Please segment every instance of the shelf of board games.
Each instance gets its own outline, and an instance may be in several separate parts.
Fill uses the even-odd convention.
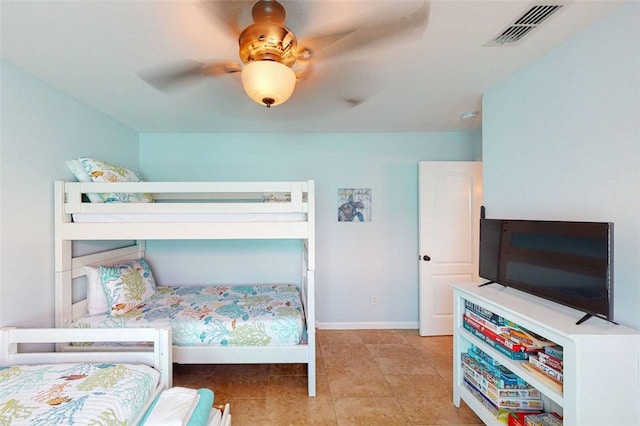
[[[453,337],[453,402],[459,408],[462,399],[487,425],[503,425],[464,385],[464,375],[460,357],[474,345],[541,392],[546,411],[552,411],[562,415],[564,426],[640,425],[640,332],[636,330],[593,317],[579,325],[575,324],[585,313],[499,284],[481,286],[477,283],[453,285],[454,332]],[[463,327],[463,316],[465,309],[465,301],[469,301],[550,341],[562,346],[564,359],[563,378],[562,386],[555,386],[539,374],[522,366],[526,361],[514,360],[492,347]]]

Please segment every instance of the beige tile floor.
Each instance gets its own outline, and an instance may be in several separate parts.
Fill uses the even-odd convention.
[[[330,425],[386,425],[479,425],[483,424],[463,402],[458,410],[452,403],[452,340],[451,336],[433,337],[419,337],[417,330],[318,330],[317,371],[317,397],[307,397],[306,365],[296,364],[230,365],[174,365],[174,386],[207,387],[215,391],[215,404],[230,403],[233,426]]]

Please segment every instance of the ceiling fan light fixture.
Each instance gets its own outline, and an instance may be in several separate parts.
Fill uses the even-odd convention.
[[[269,107],[278,105],[288,100],[293,93],[296,82],[296,76],[293,70],[288,66],[276,61],[264,60],[250,62],[244,66],[241,73],[241,78],[243,87],[248,96],[256,102],[262,105]]]

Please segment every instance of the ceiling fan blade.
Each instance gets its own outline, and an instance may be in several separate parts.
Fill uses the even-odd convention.
[[[287,120],[316,117],[331,114],[337,114],[356,109],[376,94],[384,85],[385,73],[376,73],[372,72],[367,62],[356,60],[342,63],[340,67],[335,64],[317,63],[311,61],[313,66],[318,68],[307,79],[304,83],[299,85],[289,101],[279,106]]]
[[[422,2],[419,8],[405,15],[390,19],[382,20],[370,21],[357,26],[351,29],[347,29],[329,37],[326,44],[318,44],[317,47],[311,47],[315,55],[319,59],[337,56],[357,49],[367,47],[382,42],[388,41],[396,38],[410,35],[412,32],[425,30],[429,16],[429,2]]]
[[[349,28],[332,33],[324,34],[319,34],[304,38],[300,43],[301,48],[298,50],[303,51],[309,51],[312,53],[316,51],[327,47],[337,42],[352,33],[357,29],[355,28]]]
[[[150,85],[160,91],[167,91],[175,88],[181,85],[189,83],[203,77],[215,77],[227,74],[241,71],[241,64],[231,61],[207,63],[206,64],[195,61],[173,66],[151,72],[139,73],[138,76]]]
[[[366,99],[365,98],[357,97],[349,97],[344,99],[344,100],[348,105],[349,108],[354,108],[360,105],[366,101]]]
[[[242,16],[246,14],[250,17],[250,12],[255,0],[226,0],[222,1],[212,0],[206,0],[201,3],[208,13],[216,22],[216,24],[223,24],[229,34],[236,38],[238,37],[244,28],[240,23]]]
[[[232,61],[227,61],[221,62],[207,64],[203,64],[200,69],[201,75],[210,76],[216,77],[221,75],[239,72],[242,70],[242,66],[238,62]]]

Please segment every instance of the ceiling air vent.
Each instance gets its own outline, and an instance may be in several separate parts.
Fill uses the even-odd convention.
[[[528,10],[488,43],[489,46],[495,46],[514,45],[518,43],[528,34],[544,22],[556,12],[564,6],[556,4],[554,5],[537,5],[533,6]]]

